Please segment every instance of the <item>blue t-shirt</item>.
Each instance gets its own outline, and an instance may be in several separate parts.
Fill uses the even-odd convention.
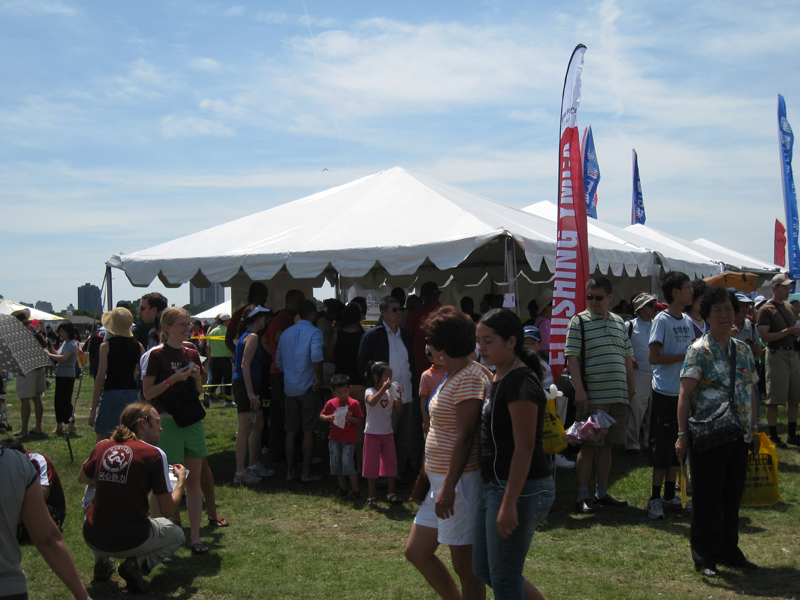
[[[649,344],[661,343],[661,354],[684,354],[694,340],[693,325],[690,317],[683,313],[679,319],[673,316],[666,311],[662,311],[653,319],[650,333]],[[680,373],[683,360],[668,364],[652,364],[653,376],[653,389],[664,395],[678,396],[680,391]]]
[[[242,362],[245,346],[245,340],[251,335],[257,335],[251,332],[244,334],[240,337],[236,347],[235,358],[235,371],[232,379],[243,379],[244,377],[242,370]],[[250,371],[251,381],[261,381],[261,369],[260,358],[262,354],[262,347],[259,341],[250,364]]]

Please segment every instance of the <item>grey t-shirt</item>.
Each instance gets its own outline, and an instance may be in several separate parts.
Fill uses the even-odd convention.
[[[5,449],[0,456],[0,515],[0,589],[3,596],[27,593],[27,580],[21,565],[21,551],[16,539],[17,527],[21,519],[21,514],[25,492],[38,479],[39,474],[30,461],[24,454],[15,450]]]
[[[78,348],[76,340],[68,340],[62,344],[57,353],[57,354],[62,355],[71,352],[71,356],[65,361],[56,363],[55,372],[56,377],[76,377],[76,366],[78,355]]]
[[[684,354],[694,339],[693,325],[690,315],[682,314],[680,318],[674,317],[666,310],[657,314],[652,322],[649,343],[661,343],[661,354]],[[678,396],[680,391],[680,373],[683,362],[676,362],[668,364],[657,364],[652,366],[653,372],[653,389],[661,394],[671,396]]]

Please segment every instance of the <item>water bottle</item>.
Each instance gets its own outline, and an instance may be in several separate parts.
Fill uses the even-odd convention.
[[[248,418],[248,422],[252,424],[254,424],[256,421],[257,414],[257,410],[250,410]]]

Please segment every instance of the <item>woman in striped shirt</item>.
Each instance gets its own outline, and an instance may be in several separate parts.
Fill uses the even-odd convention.
[[[430,314],[423,325],[427,343],[436,362],[443,365],[448,375],[433,395],[429,406],[430,426],[425,447],[425,468],[431,487],[415,518],[404,555],[423,575],[434,590],[443,598],[485,599],[485,586],[472,572],[472,548],[477,510],[483,487],[477,460],[478,440],[478,425],[488,379],[481,366],[470,357],[476,346],[475,325],[469,317],[454,307],[445,306]],[[434,553],[440,544],[449,544],[453,566],[461,584],[461,593],[446,566]]]

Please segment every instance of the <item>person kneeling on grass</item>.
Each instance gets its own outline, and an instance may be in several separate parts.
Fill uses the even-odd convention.
[[[337,374],[332,377],[331,381],[333,393],[335,397],[327,402],[320,415],[320,420],[330,422],[329,443],[330,465],[331,475],[337,476],[339,487],[336,495],[352,500],[357,499],[360,495],[358,478],[355,465],[356,426],[363,422],[363,415],[359,402],[349,396],[351,388],[349,376],[342,374]],[[342,424],[337,424],[336,413],[344,407],[344,418]],[[349,477],[352,490],[348,494],[345,476]]]
[[[148,519],[148,498],[151,489],[162,514],[174,514],[178,509],[183,493],[185,478],[185,468],[179,464],[172,465],[177,482],[174,488],[170,482],[167,458],[164,452],[156,446],[161,436],[161,417],[149,403],[133,403],[124,409],[118,426],[110,439],[98,443],[83,466],[78,478],[79,482],[96,486],[94,500],[89,508],[83,528],[84,539],[95,555],[94,579],[98,581],[109,580],[116,567],[109,557],[126,559],[118,570],[131,592],[140,593],[148,591],[148,585],[144,578],[157,565],[176,552],[186,539],[181,528],[165,518]]]

